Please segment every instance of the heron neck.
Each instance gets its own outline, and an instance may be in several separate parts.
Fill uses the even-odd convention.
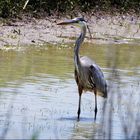
[[[77,40],[76,41],[74,51],[74,59],[76,67],[77,68],[81,65],[80,61],[79,50],[83,41],[84,41],[85,36],[86,32],[86,25],[84,25],[83,27],[82,25],[81,33]]]

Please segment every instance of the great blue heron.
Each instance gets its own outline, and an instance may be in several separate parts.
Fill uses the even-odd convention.
[[[97,110],[97,93],[101,93],[99,95],[105,98],[107,97],[107,86],[106,81],[102,72],[99,66],[95,64],[95,62],[91,60],[91,59],[86,56],[84,56],[80,58],[79,53],[79,49],[81,45],[84,40],[86,33],[87,26],[86,21],[82,18],[73,18],[75,19],[63,21],[57,24],[58,25],[67,25],[72,24],[70,25],[75,25],[81,28],[81,33],[77,40],[76,41],[74,51],[74,55],[75,73],[75,79],[78,86],[79,95],[79,99],[78,112],[77,111],[78,117],[78,121],[80,117],[81,107],[81,96],[83,92],[83,90],[85,91],[89,91],[94,92],[95,96],[95,118],[94,118],[96,121]]]

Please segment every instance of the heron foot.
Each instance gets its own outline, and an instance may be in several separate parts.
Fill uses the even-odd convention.
[[[77,117],[77,121],[80,121],[80,119],[81,118]]]
[[[78,115],[77,119],[79,122],[80,118],[80,112],[81,112],[79,108],[77,113]]]
[[[97,108],[95,108],[94,112],[95,110],[95,115],[94,120],[96,121],[97,112]]]

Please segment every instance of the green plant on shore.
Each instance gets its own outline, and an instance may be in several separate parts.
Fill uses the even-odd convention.
[[[61,0],[53,0],[55,1],[47,0],[0,0],[0,17],[6,18],[11,17],[15,17],[20,14],[19,13],[23,12],[23,10],[27,12],[28,13],[37,13],[41,14],[45,12],[46,14],[51,15],[54,13],[65,13],[69,11],[73,11],[78,9],[79,11],[88,12],[86,11],[90,12],[92,10],[97,10],[95,11],[102,10],[106,11],[113,8],[114,8],[118,9],[119,12],[124,11],[122,12],[126,12],[130,10],[135,11],[138,13],[139,13],[140,9],[140,1],[138,0],[97,0],[98,1],[88,0],[84,1],[84,0]]]

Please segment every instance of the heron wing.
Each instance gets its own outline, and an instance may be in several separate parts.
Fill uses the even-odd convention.
[[[94,61],[93,61],[89,58],[85,56],[84,56],[80,58],[82,66],[82,67],[84,70],[84,74],[86,74],[85,78],[88,74],[88,80],[89,82],[87,83],[90,83],[91,87],[95,87],[96,85],[97,90],[103,94],[101,95],[102,94],[98,94],[104,97],[107,97],[107,86],[106,81],[104,77],[103,73],[98,65],[96,65]]]
[[[104,97],[107,97],[107,86],[103,73],[98,65],[94,64],[93,64],[89,67],[90,75],[90,79],[94,84],[95,82],[95,85],[98,91],[102,92]]]

